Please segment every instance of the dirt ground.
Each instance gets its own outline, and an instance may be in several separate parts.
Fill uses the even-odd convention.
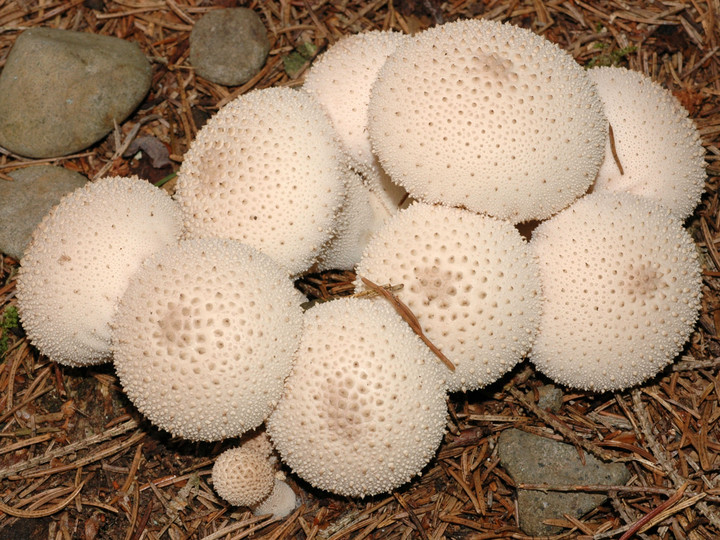
[[[677,362],[643,386],[619,393],[565,392],[559,413],[551,414],[537,407],[539,389],[549,382],[525,362],[500,381],[480,391],[452,397],[449,429],[440,450],[421,476],[391,494],[354,501],[320,492],[292,476],[288,478],[303,504],[287,518],[275,521],[223,503],[207,482],[214,458],[237,441],[201,445],[171,438],[145,421],[123,395],[111,365],[76,370],[56,365],[34,351],[12,317],[18,260],[0,256],[0,399],[0,539],[263,539],[455,539],[526,538],[517,525],[516,488],[493,451],[499,432],[512,427],[576,445],[578,452],[625,464],[633,476],[626,486],[549,486],[545,488],[605,492],[609,501],[579,520],[570,516],[554,521],[566,538],[720,539],[720,437],[715,423],[720,416],[720,295],[720,215],[718,197],[720,121],[720,2],[716,0],[667,1],[413,0],[284,0],[207,2],[191,0],[15,0],[0,0],[0,66],[21,30],[38,25],[110,35],[137,42],[151,60],[154,72],[151,91],[138,110],[104,141],[76,155],[53,160],[27,160],[0,150],[0,182],[12,170],[45,161],[89,176],[137,174],[155,183],[177,170],[186,149],[205,120],[222,105],[253,88],[281,85],[298,86],[313,58],[344,35],[374,29],[392,29],[412,33],[444,21],[475,17],[506,21],[531,29],[568,50],[582,65],[620,65],[644,72],[670,90],[685,106],[698,127],[707,153],[707,188],[701,204],[686,224],[703,252],[703,306],[697,329]],[[188,62],[188,38],[192,23],[212,8],[242,5],[256,10],[268,29],[272,48],[264,69],[242,87],[222,87],[195,76]],[[122,147],[138,135],[153,135],[169,147],[172,164],[156,170],[147,159],[122,158]],[[299,286],[311,297],[348,292],[351,273],[330,273],[305,278]]]

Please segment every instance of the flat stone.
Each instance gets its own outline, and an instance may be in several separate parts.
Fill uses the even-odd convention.
[[[498,442],[498,454],[501,464],[515,482],[522,483],[565,485],[624,485],[631,475],[622,463],[605,463],[588,454],[584,454],[585,462],[584,466],[575,447],[515,429],[510,429],[501,433]],[[527,534],[533,536],[546,536],[556,534],[563,530],[558,527],[546,525],[542,521],[552,518],[561,520],[565,514],[579,518],[604,502],[608,498],[603,494],[584,492],[547,492],[518,489],[518,507],[520,527]]]
[[[52,207],[57,204],[64,195],[84,185],[89,180],[80,174],[61,167],[38,165],[15,170],[9,174],[13,181],[0,180],[0,248],[1,252],[20,260],[35,228]]]
[[[87,33],[47,28],[31,28],[19,35],[8,57],[0,78],[0,145],[17,154],[34,158],[55,157],[81,151],[104,137],[114,128],[114,122],[120,123],[137,107],[149,90],[151,79],[151,67],[138,45],[118,38]]]
[[[260,18],[253,10],[246,8],[229,8],[210,11],[195,23],[189,39],[190,45],[189,61],[195,69],[196,74],[208,80],[219,84],[231,86],[243,84],[256,75],[265,63],[270,47],[267,31]]]

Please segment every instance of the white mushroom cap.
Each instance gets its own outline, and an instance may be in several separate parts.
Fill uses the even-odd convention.
[[[509,222],[455,208],[417,203],[399,212],[370,241],[357,268],[357,274],[379,284],[404,284],[403,288],[395,293],[414,313],[427,337],[455,364],[455,371],[447,374],[449,391],[478,389],[494,381],[511,369],[529,350],[537,332],[541,308],[539,270],[526,242]]]
[[[270,495],[275,483],[274,469],[267,457],[269,456],[243,446],[226,450],[215,461],[212,472],[213,487],[220,497],[229,503],[236,506],[253,506],[260,503]]]
[[[178,175],[176,198],[181,204],[189,237],[195,238],[216,236],[242,241],[271,256],[294,274],[302,273],[311,266],[334,231],[334,220],[344,198],[345,157],[329,120],[319,104],[309,94],[286,88],[268,88],[250,92],[229,103],[216,113],[200,131],[186,154]]]
[[[337,219],[336,233],[325,248],[318,262],[318,270],[322,271],[330,269],[345,270],[353,269],[360,260],[363,251],[371,236],[384,225],[388,218],[388,213],[381,204],[379,198],[372,196],[370,190],[364,185],[360,176],[352,171],[348,171],[346,199]]]
[[[603,158],[608,129],[599,99],[585,71],[564,50],[526,29],[487,20],[467,20],[436,26],[401,43],[385,62],[372,89],[369,110],[369,131],[372,145],[384,169],[417,200],[463,207],[516,222],[547,218],[584,193],[592,182]]]
[[[182,232],[180,209],[165,192],[136,177],[108,177],[85,185],[64,197],[44,218],[35,230],[22,260],[17,289],[19,314],[28,337],[41,353],[62,364],[73,366],[95,364],[109,360],[111,353],[111,330],[109,323],[129,279],[145,258],[169,244],[177,242]]]
[[[605,190],[627,192],[649,198],[666,206],[682,221],[691,215],[704,190],[706,174],[703,147],[697,130],[687,112],[670,92],[643,74],[620,67],[604,67],[589,70],[588,74],[595,83],[607,118],[613,130],[614,145],[622,170],[622,174],[614,158],[609,140],[606,146],[605,157],[594,185],[594,191]]]
[[[680,351],[693,330],[700,306],[701,286],[701,270],[692,238],[665,207],[631,194],[602,192],[584,197],[562,212],[537,227],[530,243],[539,260],[544,299],[539,335],[529,357],[541,371],[557,382],[568,386],[599,391],[623,389],[639,383],[654,375],[671,362]]]
[[[282,393],[283,383],[291,368],[292,356],[299,344],[303,314],[295,290],[285,270],[267,256],[250,247],[231,240],[205,239],[185,241],[152,255],[132,277],[113,321],[115,366],[124,390],[135,405],[151,422],[177,436],[193,440],[217,440],[237,436],[260,425],[268,415]]]
[[[373,179],[379,174],[378,164],[372,151],[367,131],[367,112],[371,89],[385,60],[407,36],[398,32],[384,31],[371,31],[341,38],[313,63],[306,76],[303,89],[314,95],[328,113],[353,166],[368,178]]]
[[[261,515],[272,514],[274,518],[279,519],[286,517],[297,507],[297,498],[294,491],[285,481],[275,478],[273,488],[270,495],[253,508],[253,514],[257,516]]]
[[[443,377],[447,370],[389,305],[356,298],[344,298],[314,306],[305,313],[303,339],[291,374],[286,383],[284,395],[267,422],[267,430],[281,458],[294,472],[314,486],[343,496],[360,497],[390,491],[417,475],[433,456],[445,430],[447,410]]]

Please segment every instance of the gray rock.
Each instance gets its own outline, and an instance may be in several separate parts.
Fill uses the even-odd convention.
[[[264,64],[270,49],[270,45],[266,30],[260,18],[253,10],[246,8],[229,8],[210,11],[195,23],[190,36],[190,51],[189,60],[197,75],[216,83],[231,86],[245,83],[258,73]]]
[[[500,435],[498,443],[498,454],[501,464],[516,483],[523,483],[565,485],[623,485],[631,476],[624,464],[606,464],[587,454],[584,456],[586,464],[582,464],[577,451],[572,445],[562,443],[514,429],[508,429]],[[520,526],[526,534],[534,536],[545,536],[560,533],[561,528],[543,524],[544,520],[552,518],[561,519],[566,514],[579,518],[604,502],[607,497],[603,494],[597,494],[585,492],[546,492],[518,489],[518,507]]]
[[[9,174],[13,181],[0,180],[0,247],[0,251],[15,258],[20,259],[35,227],[49,211],[66,194],[82,186],[87,182],[87,178],[78,173],[59,167],[40,165],[15,170]]]
[[[149,90],[151,79],[151,66],[137,44],[113,37],[50,28],[31,28],[20,34],[8,56],[5,66],[0,76],[0,145],[20,155],[36,158],[61,156],[82,150],[106,136],[114,127],[114,121],[120,123],[137,107]]]
[[[538,390],[539,397],[538,402],[538,406],[542,409],[552,412],[558,412],[562,406],[563,391],[554,385],[547,384],[539,387]]]

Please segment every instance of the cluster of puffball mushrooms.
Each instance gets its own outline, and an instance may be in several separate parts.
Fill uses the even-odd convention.
[[[283,516],[295,507],[294,491],[280,480],[278,459],[314,487],[344,496],[362,497],[391,491],[420,473],[436,452],[447,426],[447,393],[478,389],[498,379],[526,356],[545,375],[565,386],[601,392],[622,389],[643,382],[673,361],[692,333],[700,309],[701,271],[695,246],[683,224],[701,198],[705,179],[703,148],[690,118],[671,94],[644,75],[621,68],[582,69],[569,54],[529,30],[488,20],[467,20],[437,26],[413,36],[379,31],[342,38],[311,66],[302,91],[280,87],[252,91],[227,104],[198,132],[179,170],[174,198],[139,178],[110,177],[93,182],[65,197],[38,226],[21,262],[17,299],[22,322],[30,341],[46,356],[70,367],[113,361],[123,389],[142,415],[174,436],[202,442],[242,437],[243,444],[220,455],[213,469],[213,487],[228,502]],[[357,275],[356,295],[302,309],[305,298],[292,284],[299,275],[322,269],[354,269]],[[418,332],[395,309],[403,304],[415,316]]]

